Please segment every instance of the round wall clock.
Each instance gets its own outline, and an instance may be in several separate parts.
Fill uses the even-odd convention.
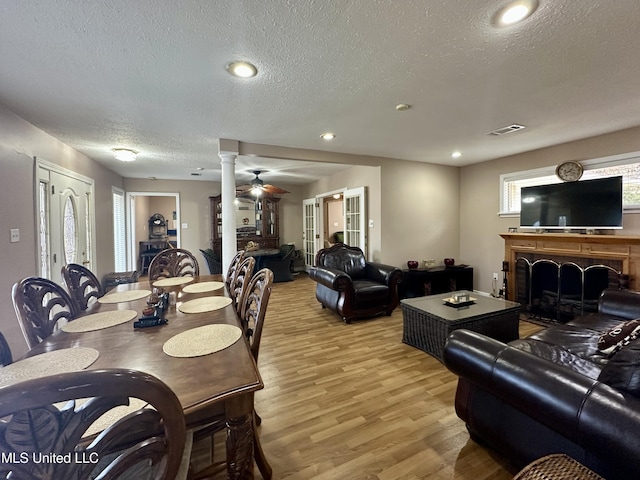
[[[583,166],[579,162],[575,161],[567,161],[557,166],[556,171],[556,175],[562,180],[567,182],[571,182],[579,180],[583,174]]]

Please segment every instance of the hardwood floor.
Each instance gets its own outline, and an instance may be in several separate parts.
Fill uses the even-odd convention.
[[[383,316],[346,325],[338,316],[322,308],[315,298],[315,283],[300,273],[293,282],[274,284],[262,337],[259,365],[266,388],[256,394],[256,409],[263,419],[259,432],[265,453],[273,469],[273,478],[294,480],[323,479],[402,480],[421,479],[511,479],[515,471],[505,460],[471,441],[463,423],[455,414],[453,404],[457,378],[430,355],[402,343],[402,314],[399,307],[390,318]],[[521,321],[521,337],[543,327]],[[224,453],[223,444],[216,447],[216,455]],[[256,479],[261,477],[256,467]]]

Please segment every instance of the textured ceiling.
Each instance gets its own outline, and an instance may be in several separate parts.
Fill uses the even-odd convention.
[[[3,0],[0,4],[0,103],[31,123],[126,177],[219,178],[218,137],[246,142],[396,158],[453,165],[464,165],[640,125],[640,36],[638,30],[640,3],[636,0],[540,0],[537,12],[521,25],[500,29],[492,27],[489,19],[505,1],[489,0],[243,0],[103,0],[99,1],[63,0],[31,1]],[[243,156],[238,162],[238,170],[266,169],[265,182],[298,183],[330,171],[331,165],[314,165]],[[235,59],[249,60],[259,68],[258,77],[241,80],[228,75],[224,66]],[[120,145],[141,151],[133,165],[113,160],[111,149]],[[499,138],[486,133],[516,122],[528,128]],[[329,144],[318,137],[327,130],[338,134]],[[397,113],[394,105],[405,102],[413,108]],[[197,167],[204,168],[203,177],[190,177]],[[453,161],[451,151],[461,150],[464,156]]]

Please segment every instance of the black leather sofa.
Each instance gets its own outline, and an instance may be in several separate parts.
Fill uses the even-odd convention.
[[[360,248],[348,246],[343,244],[336,244],[331,247],[319,250],[316,256],[316,265],[309,270],[309,277],[317,282],[316,297],[324,308],[328,308],[339,314],[346,323],[350,323],[353,319],[383,314],[390,315],[399,304],[398,293],[398,285],[402,278],[402,271],[397,267],[366,261],[364,254]]]
[[[598,313],[587,314],[567,323],[547,328],[527,338],[516,340],[506,344],[467,330],[458,330],[452,333],[446,343],[443,357],[445,365],[459,376],[455,405],[457,415],[465,422],[472,439],[505,454],[517,468],[550,453],[565,453],[608,479],[640,479],[640,339],[633,340],[610,357],[599,351],[597,342],[601,335],[623,322],[640,317],[640,293],[621,290],[605,290],[599,300]]]

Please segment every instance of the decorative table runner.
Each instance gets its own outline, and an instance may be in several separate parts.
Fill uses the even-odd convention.
[[[178,306],[178,310],[184,313],[201,313],[215,310],[223,308],[232,303],[230,297],[216,296],[211,296],[209,297],[203,297],[187,301]]]
[[[70,372],[79,371],[88,367],[97,360],[99,353],[96,349],[83,347],[76,347],[57,350],[48,352],[16,362],[0,369],[0,385],[6,385],[37,378]]]
[[[185,286],[181,291],[188,293],[199,293],[218,290],[224,287],[224,283],[217,281],[206,281],[208,282],[203,282]]]
[[[103,296],[98,299],[98,302],[103,304],[114,303],[127,302],[136,300],[144,298],[151,294],[151,290],[141,289],[139,290],[129,290],[110,293]]]
[[[165,278],[154,281],[152,285],[156,287],[164,287],[177,286],[192,282],[195,278],[188,276],[184,276],[182,277],[177,277]]]
[[[212,324],[191,329],[176,335],[165,342],[163,346],[163,350],[168,356],[183,358],[202,356],[217,352],[230,346],[242,337],[242,331],[238,326],[223,324]]]
[[[86,332],[103,329],[124,323],[136,318],[137,312],[133,310],[116,310],[110,311],[100,312],[81,317],[67,323],[60,328],[68,333]]]

